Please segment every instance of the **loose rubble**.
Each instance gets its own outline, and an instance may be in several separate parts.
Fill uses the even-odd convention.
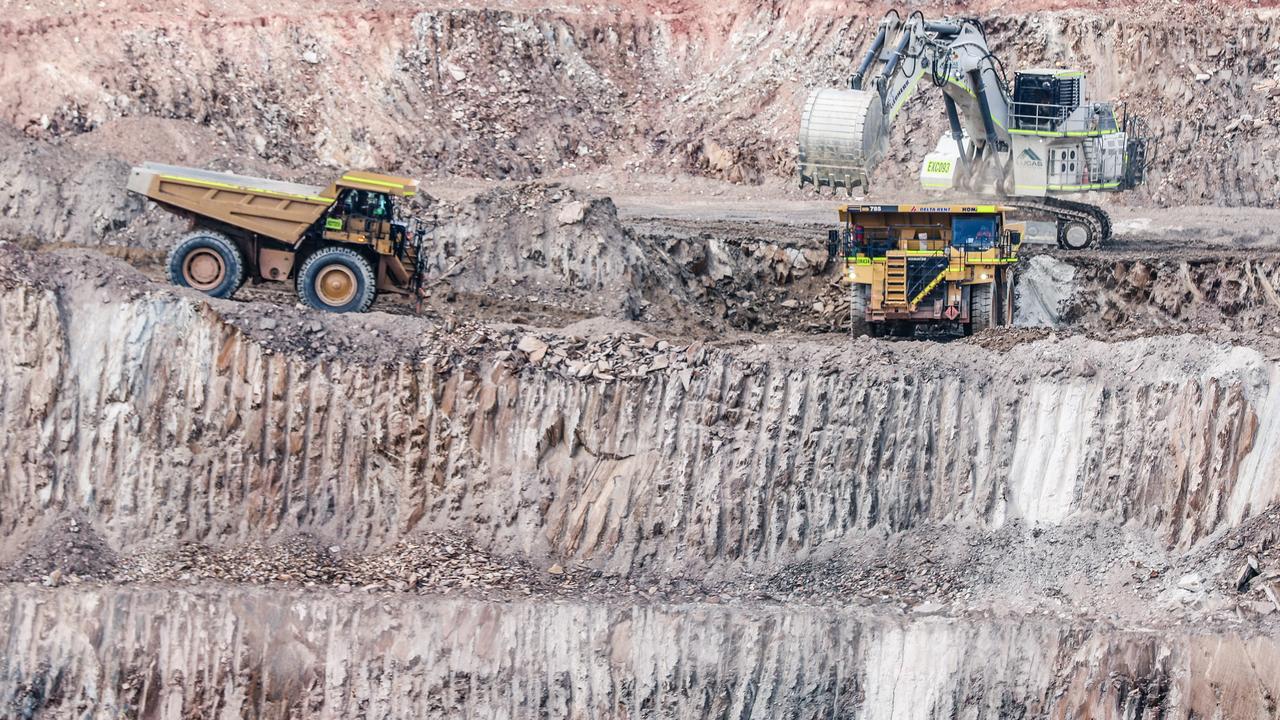
[[[411,541],[401,541],[384,551],[372,554],[345,553],[340,545],[327,545],[312,536],[299,536],[276,544],[220,548],[197,544],[185,544],[172,551],[146,553],[125,559],[112,580],[125,583],[172,581],[197,584],[213,580],[236,583],[300,585],[306,587],[328,586],[340,592],[447,592],[452,590],[517,591],[529,594],[540,588],[539,572],[521,563],[494,557],[478,549],[465,538],[428,533]]]

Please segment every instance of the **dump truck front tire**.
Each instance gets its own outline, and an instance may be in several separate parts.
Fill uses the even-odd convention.
[[[850,311],[851,335],[870,335],[871,325],[866,319],[866,313],[870,303],[871,285],[856,285],[850,289]]]
[[[175,285],[194,289],[216,298],[230,298],[245,280],[245,263],[242,253],[234,241],[220,233],[207,230],[197,230],[189,234],[173,247],[168,256],[167,265],[169,280]]]
[[[994,283],[971,285],[970,298],[970,334],[977,333],[994,326],[992,321],[996,319]]]
[[[333,246],[320,249],[309,256],[303,263],[297,275],[297,293],[306,305],[315,309],[338,313],[367,311],[373,302],[376,292],[376,282],[373,270],[367,259],[351,248]]]

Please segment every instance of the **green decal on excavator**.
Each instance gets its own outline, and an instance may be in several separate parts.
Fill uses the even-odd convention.
[[[327,218],[326,221],[325,226],[327,230],[343,230],[343,221],[339,218]]]

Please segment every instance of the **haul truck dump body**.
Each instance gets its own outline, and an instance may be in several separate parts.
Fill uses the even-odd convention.
[[[303,235],[335,202],[335,196],[324,196],[326,188],[181,167],[148,163],[132,170],[128,185],[129,190],[173,209],[179,209],[228,224],[289,244],[296,244]]]
[[[968,333],[1010,323],[1013,315],[1013,273],[1025,226],[1005,221],[1005,207],[990,205],[847,205],[840,207],[841,237],[845,260],[845,282],[849,284],[852,330],[877,335],[889,333],[910,335],[919,324],[941,325]]]
[[[216,297],[229,297],[249,277],[265,280],[295,280],[299,296],[307,305],[329,311],[363,311],[369,307],[377,290],[406,292],[413,278],[417,253],[405,224],[395,219],[396,200],[415,196],[418,182],[411,179],[358,171],[346,172],[327,188],[183,167],[148,163],[132,170],[127,188],[192,221],[195,229],[174,247],[169,258],[169,274],[173,283],[194,288]]]

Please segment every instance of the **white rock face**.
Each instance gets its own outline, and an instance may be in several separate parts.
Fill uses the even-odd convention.
[[[1075,292],[1074,284],[1075,268],[1068,263],[1046,255],[1037,255],[1018,264],[1014,325],[1021,327],[1058,327],[1061,323],[1061,317],[1065,304]]]
[[[479,348],[465,367],[428,348],[424,360],[320,363],[268,348],[245,333],[260,327],[229,324],[210,306],[161,291],[129,299],[117,292],[78,288],[80,300],[59,302],[57,292],[21,283],[0,293],[0,360],[0,455],[4,464],[0,533],[13,533],[50,511],[80,507],[97,515],[113,543],[126,544],[155,536],[245,542],[296,532],[331,532],[355,549],[379,547],[417,529],[479,528],[495,551],[554,555],[624,572],[641,556],[665,571],[694,574],[796,559],[827,542],[877,529],[904,530],[935,521],[971,521],[995,529],[1012,519],[1056,525],[1100,511],[1184,545],[1248,518],[1276,500],[1280,445],[1260,432],[1279,423],[1275,364],[1254,351],[1172,336],[1106,344],[1077,337],[994,352],[930,345],[877,359],[865,337],[847,347],[739,354],[700,350],[694,363],[661,341],[617,377],[622,355],[562,363],[543,350],[548,367],[512,364],[510,347]],[[284,320],[263,337],[288,336]]]
[[[234,717],[281,718],[414,717],[522,717],[529,707],[545,707],[557,717],[596,718],[640,716],[695,720],[725,717],[784,718],[807,716],[907,720],[1004,716],[1014,708],[1025,717],[1138,717],[1153,704],[1175,716],[1265,718],[1253,694],[1280,692],[1280,652],[1274,642],[1229,634],[1107,632],[1096,625],[931,618],[909,621],[852,610],[797,610],[689,605],[673,606],[525,602],[509,603],[336,593],[281,593],[258,589],[157,589],[63,588],[47,592],[0,587],[0,693],[36,708],[56,676],[60,702],[53,710],[86,702],[108,712],[128,706],[143,716],[175,717],[215,708]],[[1247,686],[1250,692],[1221,692]]]

